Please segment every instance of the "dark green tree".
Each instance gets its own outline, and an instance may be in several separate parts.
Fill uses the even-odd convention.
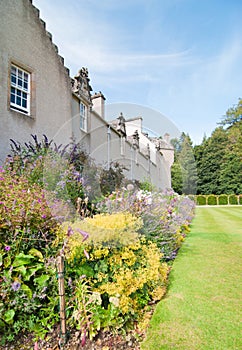
[[[175,160],[171,168],[171,175],[172,183],[172,187],[175,192],[179,194],[182,194],[183,187],[182,184],[183,184],[182,179],[182,172],[181,167],[178,160]]]
[[[197,182],[198,178],[197,173],[195,158],[194,158],[192,142],[188,134],[182,133],[182,134],[179,140],[176,139],[172,141],[174,147],[175,153],[174,163],[172,167],[171,173],[172,179],[172,186],[175,191],[179,193],[190,194],[196,194]]]
[[[221,166],[220,179],[220,184],[221,192],[228,194],[232,193],[237,194],[242,194],[242,184],[241,180],[242,170],[242,121],[240,120],[235,123],[230,127],[227,130],[228,137],[228,141],[225,149],[225,153],[223,158],[223,162]]]
[[[197,148],[195,153],[196,155],[198,170],[198,178],[199,176],[198,185],[198,193],[205,194],[220,194],[222,191],[220,187],[220,179],[221,167],[223,163],[223,160],[227,143],[227,135],[226,131],[221,127],[219,127],[214,130],[210,138],[204,140],[201,146]]]

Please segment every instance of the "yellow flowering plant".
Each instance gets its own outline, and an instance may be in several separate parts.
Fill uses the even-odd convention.
[[[81,321],[85,315],[78,296],[82,288],[80,283],[84,283],[91,289],[85,304],[92,305],[92,311],[88,316],[88,322],[84,323],[89,327],[89,337],[95,335],[100,328],[120,330],[124,329],[143,317],[143,309],[148,303],[160,300],[165,293],[168,273],[169,269],[166,263],[162,262],[162,254],[156,244],[139,235],[137,231],[142,227],[142,220],[125,211],[112,214],[103,214],[73,222],[65,222],[61,227],[58,233],[59,240],[64,240],[63,251],[66,257],[66,273],[74,281],[73,297],[76,302],[70,309],[72,313],[69,322],[84,327]],[[93,296],[98,296],[99,303],[93,302]]]

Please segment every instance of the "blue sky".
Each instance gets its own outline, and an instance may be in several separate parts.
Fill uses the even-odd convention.
[[[181,131],[188,132],[195,144],[199,144],[205,134],[209,136],[228,108],[234,105],[242,95],[242,71],[241,67],[242,57],[242,0],[124,0],[120,1],[110,0],[57,0],[33,0],[33,4],[40,10],[40,17],[46,21],[47,29],[53,34],[53,42],[58,45],[60,54],[65,58],[65,64],[70,70],[73,77],[82,66],[88,67],[93,91],[102,91],[106,98],[107,105],[120,104],[132,104],[159,111]],[[144,115],[144,123],[145,127],[159,134],[163,134],[162,125],[165,121],[156,114],[155,118],[149,117],[149,112]]]

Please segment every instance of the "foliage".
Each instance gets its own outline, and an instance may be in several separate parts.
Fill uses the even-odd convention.
[[[115,162],[110,165],[109,169],[101,169],[100,178],[100,183],[101,191],[103,195],[108,195],[114,191],[120,189],[122,185],[125,178],[123,171],[127,169],[119,164],[118,162]]]
[[[193,151],[192,142],[188,134],[182,133],[182,134],[179,140],[173,140],[173,144],[175,145],[175,160],[171,170],[172,181],[172,185],[173,189],[179,193],[190,194],[195,194],[197,187],[197,180],[198,180],[195,160],[194,158]]]
[[[119,245],[111,247],[106,245],[105,242],[91,243],[88,239],[83,243],[83,235],[79,233],[77,227],[72,226],[72,233],[66,246],[68,264],[66,270],[71,277],[75,286],[73,290],[75,303],[70,303],[69,307],[71,310],[69,322],[83,329],[82,335],[92,337],[98,332],[100,328],[121,330],[126,327],[130,327],[133,322],[143,318],[140,312],[149,302],[159,300],[164,295],[166,288],[166,282],[169,269],[165,263],[161,263],[161,254],[155,243],[147,242],[143,239],[138,239],[134,242],[126,245]],[[128,231],[124,226],[122,234],[126,235]],[[79,280],[85,277],[85,281]],[[87,287],[91,285],[91,289]]]
[[[108,247],[119,246],[123,246],[136,241],[138,237],[137,231],[142,227],[142,220],[133,216],[129,213],[117,213],[113,214],[102,214],[96,215],[92,218],[87,218],[83,220],[79,221],[75,221],[74,223],[66,222],[62,225],[64,233],[67,232],[69,226],[76,231],[73,235],[69,238],[67,246],[68,250],[71,255],[75,254],[75,248],[72,244],[72,240],[73,241],[77,242],[83,239],[79,232],[88,232],[89,238],[90,243],[94,244],[94,245],[103,243],[102,244]]]
[[[241,195],[237,195],[233,194],[233,195],[222,194],[220,195],[196,195],[194,200],[195,200],[197,205],[221,205],[234,204],[232,205],[241,204],[240,201]]]
[[[242,195],[239,195],[239,203],[241,206],[242,202]]]
[[[227,205],[228,203],[228,196],[223,194],[221,195],[219,195],[218,198],[218,204],[221,205]]]
[[[11,247],[0,243],[0,269],[1,275],[0,282],[0,333],[4,334],[5,339],[8,336],[31,331],[35,332],[37,336],[42,336],[52,328],[58,319],[57,308],[58,304],[55,266],[52,258],[45,257],[38,249],[31,248],[26,255],[23,252],[17,253],[18,245],[18,241],[16,238],[16,245],[13,241]]]
[[[51,145],[46,140],[46,144],[39,144],[36,137],[34,144],[25,147],[25,151],[17,144],[19,154],[15,154],[0,171],[0,329],[3,342],[23,332],[33,332],[37,338],[52,330],[58,319],[58,291],[55,260],[59,253],[65,254],[66,262],[65,266],[67,318],[68,326],[80,329],[83,345],[87,336],[93,338],[101,328],[122,332],[142,319],[144,310],[152,303],[160,299],[165,293],[169,269],[164,260],[174,259],[176,252],[184,238],[193,215],[194,202],[183,196],[179,196],[170,190],[160,193],[136,190],[130,183],[126,189],[114,192],[97,205],[99,213],[95,215],[95,209],[86,194],[88,179],[93,179],[97,172],[91,167],[87,172],[84,168],[77,172],[75,162],[80,166],[77,147],[73,152],[73,162],[71,163],[57,152],[50,152]],[[96,189],[90,188],[88,193],[97,193]],[[72,213],[70,209],[70,201],[74,204]],[[70,213],[74,220],[70,222]]]
[[[41,337],[54,325],[58,317],[56,310],[58,305],[56,280],[55,275],[55,268],[52,256],[56,255],[56,248],[52,248],[52,242],[59,224],[64,218],[68,218],[68,208],[59,200],[48,201],[46,191],[36,184],[32,184],[22,175],[17,175],[15,171],[6,167],[0,167],[0,174],[0,277],[0,333],[4,333],[3,340],[24,331],[33,331]]]
[[[181,167],[178,161],[174,161],[171,168],[171,176],[172,186],[173,190],[179,194],[182,194],[183,183],[182,180],[182,174]]]
[[[227,130],[228,137],[228,141],[224,150],[223,163],[221,164],[220,181],[221,192],[229,194],[238,194],[242,193],[242,185],[241,181],[242,165],[241,158],[242,160],[242,121],[235,124]]]
[[[205,195],[197,195],[196,198],[196,203],[199,205],[205,205],[207,204],[207,200]]]
[[[123,189],[122,191],[116,192],[109,196],[103,202],[99,203],[97,209],[103,212],[113,213],[129,211],[134,215],[142,218],[143,222],[143,226],[139,232],[144,235],[147,239],[151,240],[159,246],[164,254],[164,258],[169,260],[174,258],[178,249],[180,246],[183,240],[189,224],[193,216],[193,211],[195,203],[187,197],[177,195],[177,194],[170,190],[158,193],[153,193],[142,191]]]
[[[237,205],[238,203],[238,196],[234,195],[230,195],[229,198],[229,204],[233,205]]]
[[[82,148],[81,144],[77,143],[73,140],[68,144],[64,146],[60,145],[56,145],[53,141],[49,141],[46,135],[43,135],[42,141],[39,141],[36,135],[31,135],[33,140],[28,142],[23,145],[11,139],[12,156],[7,159],[8,165],[13,170],[19,175],[24,175],[30,183],[38,185],[53,193],[55,197],[70,202],[75,208],[77,198],[84,198],[89,195],[89,199],[93,199],[101,194],[100,190],[97,168]]]
[[[217,205],[217,196],[213,195],[208,195],[207,198],[207,204],[210,205]]]
[[[242,101],[241,97],[238,101],[238,104],[234,107],[229,108],[226,113],[226,114],[222,119],[222,121],[218,124],[225,125],[230,125],[228,126],[234,125],[237,123],[241,122],[242,118]]]
[[[198,174],[199,178],[198,185],[198,192],[204,194],[208,193],[215,194],[221,194],[220,183],[220,179],[221,166],[223,162],[224,150],[227,141],[227,137],[226,132],[221,126],[213,132],[211,137],[205,141],[205,143],[203,147],[203,151],[202,158],[198,164]]]
[[[9,171],[0,167],[0,243],[7,245],[11,245],[14,241],[18,241],[18,252],[22,251],[25,252],[32,247],[32,241],[35,240],[37,249],[43,249],[54,236],[54,232],[58,225],[58,221],[61,221],[65,216],[68,217],[68,211],[65,205],[61,202],[56,200],[49,206],[45,195],[45,191],[41,189],[38,185],[32,184],[32,185],[22,176],[17,176],[13,171]]]
[[[199,180],[198,181],[198,193],[205,194],[209,193],[214,194],[240,194],[242,190],[241,178],[242,166],[241,160],[242,156],[242,139],[241,100],[240,98],[238,105],[228,110],[226,116],[220,124],[221,126],[216,128],[209,138],[204,138],[202,144],[194,148]]]
[[[139,182],[138,186],[140,190],[148,192],[155,192],[157,190],[153,184],[152,186],[152,184],[148,179],[146,180],[145,180],[141,182]]]

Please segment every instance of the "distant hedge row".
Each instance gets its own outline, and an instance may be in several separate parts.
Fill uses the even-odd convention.
[[[223,194],[219,195],[215,195],[211,194],[209,195],[202,195],[188,196],[192,199],[195,200],[196,204],[199,205],[242,205],[242,194],[238,195],[233,194],[229,195]]]

